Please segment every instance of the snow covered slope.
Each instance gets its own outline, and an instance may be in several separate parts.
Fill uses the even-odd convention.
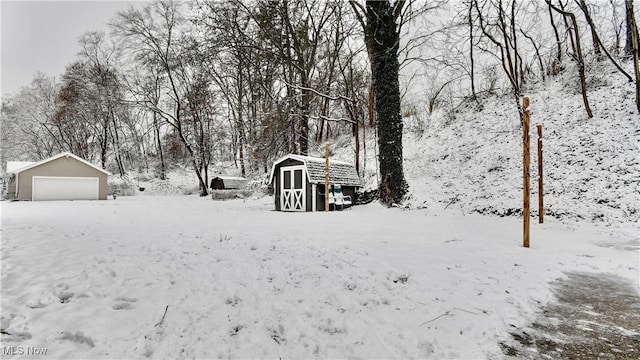
[[[531,99],[531,184],[532,214],[537,216],[537,136],[535,124],[539,123],[543,125],[544,190],[547,219],[603,223],[637,223],[640,218],[640,117],[635,109],[633,84],[626,83],[618,73],[600,74],[589,82],[589,97],[594,114],[593,118],[587,119],[579,89],[565,85],[576,81],[568,69],[563,76],[535,86],[540,90],[526,94]],[[488,97],[480,100],[482,107],[473,102],[464,103],[456,109],[437,109],[432,115],[422,110],[405,119],[404,156],[405,175],[411,187],[406,207],[426,209],[430,213],[439,213],[444,210],[467,214],[474,213],[497,215],[522,215],[522,131],[513,96],[506,95]],[[374,149],[368,146],[367,182],[372,186],[376,183]],[[345,159],[351,159],[352,149],[335,150]],[[374,140],[371,136],[368,141],[373,147]]]

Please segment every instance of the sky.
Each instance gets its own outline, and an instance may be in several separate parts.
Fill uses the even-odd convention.
[[[78,39],[84,32],[100,30],[108,31],[107,23],[118,10],[125,10],[131,5],[135,5],[136,1],[10,1],[0,0],[1,40],[0,93],[3,97],[18,92],[22,86],[30,84],[34,74],[39,71],[50,76],[59,76],[64,72],[65,66],[74,61],[79,50]]]

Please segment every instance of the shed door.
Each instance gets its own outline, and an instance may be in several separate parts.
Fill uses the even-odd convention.
[[[99,192],[99,179],[96,177],[48,177],[34,176],[32,182],[32,201],[43,200],[97,200]]]
[[[285,167],[281,169],[281,211],[306,211],[306,203],[305,168],[302,166],[295,166],[293,167]]]

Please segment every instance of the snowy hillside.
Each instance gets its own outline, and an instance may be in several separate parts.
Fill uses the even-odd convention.
[[[567,71],[563,76],[535,86],[541,90],[525,94],[531,101],[531,182],[532,214],[537,217],[537,136],[535,124],[540,123],[543,127],[544,188],[546,217],[571,222],[578,220],[599,223],[638,222],[640,217],[640,117],[634,109],[633,85],[624,81],[617,72],[593,78],[589,85],[589,96],[595,117],[588,119],[585,113],[579,89],[566,86],[573,74]],[[405,173],[410,186],[410,194],[405,206],[414,209],[425,209],[430,213],[439,213],[445,210],[465,214],[474,213],[503,216],[522,214],[522,133],[513,97],[506,95],[481,99],[481,107],[474,102],[464,103],[455,110],[442,108],[429,115],[426,110],[405,119],[404,154]],[[371,187],[376,184],[373,139],[368,139],[367,182]],[[336,150],[341,159],[352,160],[352,147]]]

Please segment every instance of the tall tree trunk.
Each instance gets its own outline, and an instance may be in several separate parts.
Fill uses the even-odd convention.
[[[601,41],[598,35],[595,24],[590,14],[586,5],[583,0],[581,0],[580,6],[585,16],[587,23],[590,28],[594,43],[597,43],[607,57],[618,70],[631,82],[633,81],[632,76],[627,73],[617,61],[613,57]],[[601,52],[602,51],[598,50],[598,56],[601,57]]]
[[[301,155],[308,155],[309,147],[309,119],[311,103],[311,92],[306,89],[311,88],[307,77],[305,73],[302,80],[302,87],[304,88],[302,91],[301,107],[300,108],[301,112],[301,116],[299,116],[299,140],[298,140],[300,152]]]
[[[550,4],[548,4],[548,9],[550,21],[551,25],[553,29],[556,41],[556,58],[555,60],[559,66],[562,61],[562,44],[557,26],[556,26],[554,17],[553,16],[553,11]]]
[[[636,98],[636,103],[637,109],[640,113],[640,53],[639,44],[640,40],[634,12],[633,11],[633,7],[632,0],[627,0],[626,2],[631,10],[629,14],[628,14],[630,22],[632,35],[632,50],[634,65],[635,78]]]
[[[112,128],[112,142],[114,149],[114,154],[115,158],[118,168],[118,170],[121,176],[124,176],[126,172],[124,168],[124,164],[122,158],[120,147],[120,140],[118,130],[119,128],[117,123],[115,114],[111,108],[110,113]]]
[[[634,12],[633,0],[625,0],[626,25],[626,40],[624,50],[625,56],[629,57],[633,56],[634,49],[633,46],[633,30],[636,26],[634,19],[635,19]]]
[[[595,28],[592,23],[590,13],[586,3],[584,0],[579,0],[578,4],[584,14],[586,19],[590,26],[591,35],[592,37],[592,41],[597,60],[601,60],[602,52],[600,46],[600,42]]]
[[[402,145],[403,125],[401,114],[398,50],[399,46],[399,34],[397,30],[394,13],[394,9],[389,0],[381,1],[368,0],[366,4],[367,14],[367,23],[371,32],[371,59],[375,91],[375,106],[379,137],[379,144],[380,173],[383,181],[379,184],[382,201],[389,206],[395,203],[400,203],[408,190],[408,185],[405,179],[403,169],[403,149]]]
[[[562,2],[560,2],[561,9],[553,5],[550,0],[545,0],[549,6],[564,17],[566,25],[569,30],[569,35],[571,39],[572,46],[574,49],[576,58],[578,65],[578,70],[582,96],[585,109],[589,118],[594,117],[590,107],[587,95],[584,59],[581,47],[580,35],[576,18],[574,14],[564,10]],[[571,21],[569,26],[567,18]]]
[[[356,121],[354,125],[355,139],[355,163],[356,171],[360,176],[360,142],[359,123],[359,119],[356,119]]]
[[[370,81],[370,83],[368,95],[368,111],[369,127],[374,127],[375,123],[375,93],[373,76],[372,74]],[[373,62],[371,65],[372,71],[373,69]]]
[[[581,43],[580,36],[576,19],[572,13],[568,13],[572,23],[573,30],[576,48],[576,52],[578,63],[578,68],[579,76],[581,87],[581,91],[586,112],[589,118],[592,118],[593,116],[589,103],[587,95],[586,83],[585,66],[583,54],[581,48]]]
[[[244,156],[244,151],[246,139],[244,128],[243,111],[244,83],[243,73],[242,68],[242,63],[243,62],[239,61],[238,66],[238,78],[237,105],[237,123],[236,125],[238,133],[238,151],[240,164],[241,174],[244,178],[246,174]]]
[[[100,152],[101,165],[103,169],[106,169],[107,155],[108,144],[109,130],[109,124],[108,119],[105,119],[104,123],[103,124],[103,132],[101,142],[101,154]]]
[[[161,140],[160,129],[159,123],[157,118],[158,116],[157,112],[153,111],[153,116],[154,136],[156,140],[156,148],[158,153],[160,157],[160,179],[165,181],[166,177],[166,167],[163,152]]]
[[[474,43],[473,29],[474,29],[472,13],[473,8],[473,4],[469,3],[468,21],[469,31],[469,46],[470,68],[470,76],[471,88],[472,96],[473,100],[478,101],[476,94],[475,85],[475,63],[473,50],[474,48]]]

